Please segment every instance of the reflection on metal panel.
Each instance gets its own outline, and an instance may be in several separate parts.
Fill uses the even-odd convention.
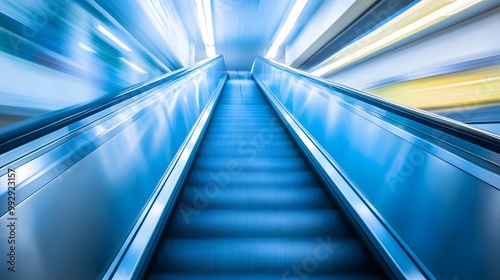
[[[500,273],[494,260],[500,259],[500,242],[497,236],[500,229],[500,162],[498,151],[498,137],[480,132],[460,124],[437,116],[395,105],[398,110],[388,110],[374,104],[378,102],[386,105],[390,103],[338,85],[322,83],[302,73],[297,73],[258,58],[253,67],[253,76],[273,94],[321,147],[374,208],[381,218],[416,259],[438,279],[470,278],[481,279],[499,279]],[[406,117],[397,111],[417,115],[431,123],[438,120],[441,125],[447,123],[452,129],[477,133],[474,139],[488,138],[491,145],[487,146],[437,129],[415,118]],[[364,102],[370,98],[373,102]]]
[[[214,92],[226,75],[223,59],[219,57],[176,80],[143,93],[132,102],[124,102],[105,111],[72,124],[62,130],[69,133],[43,143],[37,141],[18,147],[26,153],[7,153],[0,155],[0,161],[8,164],[0,167],[1,181],[6,182],[7,168],[13,168],[17,171],[16,244],[16,274],[1,268],[0,279],[95,279],[103,275],[125,240],[155,188]],[[3,209],[0,225],[7,225],[10,214]],[[8,242],[0,242],[0,252],[9,252]],[[1,231],[1,240],[6,241],[6,231]],[[14,154],[16,158],[4,158]]]

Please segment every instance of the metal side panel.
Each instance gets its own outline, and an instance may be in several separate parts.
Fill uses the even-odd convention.
[[[422,270],[428,278],[447,279],[500,279],[500,274],[496,262],[500,257],[500,242],[497,235],[500,230],[500,156],[497,150],[499,139],[489,134],[482,134],[474,129],[431,114],[427,116],[420,111],[393,105],[395,110],[387,110],[389,102],[375,98],[354,90],[315,79],[305,74],[258,58],[254,64],[252,74],[261,87],[280,103],[290,117],[290,122],[296,122],[310,141],[307,148],[318,149],[344,178],[340,181],[350,182],[350,187],[364,202],[350,206],[362,216],[364,210],[372,212]]]
[[[121,108],[114,107],[97,119],[90,117],[92,121],[83,120],[70,126],[68,135],[61,135],[60,131],[55,132],[59,136],[52,138],[48,135],[44,139],[53,139],[41,146],[25,147],[41,143],[35,141],[19,148],[27,153],[7,153],[0,156],[0,162],[8,162],[2,169],[1,184],[7,186],[7,169],[15,169],[16,192],[2,194],[8,201],[10,196],[16,196],[16,207],[11,213],[4,208],[0,220],[0,250],[3,256],[0,271],[0,279],[95,279],[103,276],[124,243],[168,168],[178,155],[178,151],[211,98],[227,77],[223,61],[220,57],[205,67],[201,67],[165,86],[152,89],[148,95]],[[15,225],[12,231],[3,230],[11,223]],[[17,158],[4,158],[14,154]],[[15,258],[5,255],[12,252]],[[16,243],[7,243],[14,238]],[[12,266],[15,273],[7,269]],[[7,263],[7,258],[13,262]]]
[[[392,234],[374,212],[363,196],[353,189],[353,185],[341,170],[334,162],[330,160],[329,156],[307,132],[304,128],[286,109],[280,102],[260,81],[256,80],[256,82],[262,90],[299,145],[310,159],[313,164],[322,176],[326,184],[330,186],[333,193],[342,207],[354,221],[357,225],[357,229],[363,232],[361,235],[368,238],[367,242],[372,244],[373,249],[375,250],[374,254],[380,257],[379,261],[383,268],[387,270],[387,275],[398,279],[426,279],[420,268]]]
[[[139,277],[148,261],[151,252],[157,243],[158,235],[162,230],[165,222],[170,214],[178,193],[183,183],[186,174],[190,167],[192,161],[208,124],[218,99],[227,79],[227,76],[221,82],[196,123],[179,150],[179,152],[158,185],[159,185],[133,229],[117,255],[113,263],[108,270],[102,279],[135,279]]]

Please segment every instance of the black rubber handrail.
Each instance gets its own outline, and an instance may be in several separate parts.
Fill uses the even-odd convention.
[[[294,75],[304,78],[316,84],[330,88],[349,96],[403,117],[425,125],[432,128],[451,135],[492,151],[496,153],[500,153],[500,138],[492,134],[483,132],[462,124],[451,121],[443,117],[425,112],[409,107],[403,106],[367,93],[334,83],[325,79],[313,76],[306,72],[275,62],[260,57],[255,58],[265,63]]]
[[[0,155],[18,147],[48,134],[73,123],[135,96],[160,85],[177,80],[182,77],[202,67],[213,64],[222,59],[222,55],[215,58],[203,60],[189,68],[183,68],[135,85],[125,89],[117,94],[107,94],[95,100],[82,104],[62,109],[37,117],[29,119],[7,127],[2,131],[0,131]]]

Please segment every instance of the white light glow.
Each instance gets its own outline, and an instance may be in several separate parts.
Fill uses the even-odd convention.
[[[121,60],[131,67],[131,68],[140,73],[144,74],[148,73],[147,72],[135,64],[131,62],[123,57],[120,57],[120,61]]]
[[[177,57],[178,61],[185,66],[188,61],[186,59],[189,55],[189,44],[187,36],[187,33],[183,27],[181,22],[177,21],[177,13],[173,1],[157,0],[138,0],[137,3],[145,14],[154,27],[160,37],[166,45],[164,52],[166,53],[168,49]]]
[[[286,38],[299,17],[308,1],[309,0],[297,0],[294,5],[285,23],[279,32],[274,42],[268,52],[266,56],[268,58],[274,58],[276,54],[278,49]]]
[[[87,51],[92,53],[96,53],[96,51],[87,45],[81,42],[80,43],[79,41],[78,46],[81,48]]]
[[[212,46],[214,45],[213,23],[212,18],[211,4],[211,0],[203,0],[203,5],[205,14],[206,26],[208,38],[208,44]]]
[[[197,11],[198,21],[206,51],[207,57],[215,57],[216,54],[214,44],[213,24],[211,6],[211,0],[195,0]]]
[[[401,28],[394,32],[389,31],[394,28],[394,24],[408,16],[416,13],[426,5],[432,2],[432,0],[423,0],[406,11],[382,26],[366,36],[349,45],[326,60],[332,62],[310,73],[314,76],[322,76],[334,70],[349,64],[366,56],[395,43],[430,26],[475,4],[483,0],[459,0],[450,2],[446,5],[435,11]]]
[[[206,45],[206,52],[208,57],[212,58],[216,56],[216,54],[215,49],[213,45]]]
[[[100,32],[110,39],[126,51],[131,52],[131,49],[106,29],[102,26],[100,24],[97,28]]]

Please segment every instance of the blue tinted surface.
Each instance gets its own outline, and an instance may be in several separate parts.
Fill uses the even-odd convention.
[[[382,279],[374,262],[326,192],[260,91],[252,80],[228,80],[204,137],[179,199],[177,207],[169,221],[151,264],[148,277],[154,279],[202,277],[206,279],[236,278],[293,279],[303,274],[312,279],[321,279],[334,276],[358,279]]]
[[[500,271],[495,263],[500,257],[500,243],[497,235],[500,230],[500,174],[498,152],[487,149],[468,141],[463,140],[389,111],[362,101],[344,93],[352,90],[333,85],[326,85],[281,69],[257,58],[252,74],[269,89],[327,153],[359,191],[366,197],[380,215],[433,275],[440,279],[469,278],[495,279],[500,277]],[[461,125],[449,122],[450,126]]]

